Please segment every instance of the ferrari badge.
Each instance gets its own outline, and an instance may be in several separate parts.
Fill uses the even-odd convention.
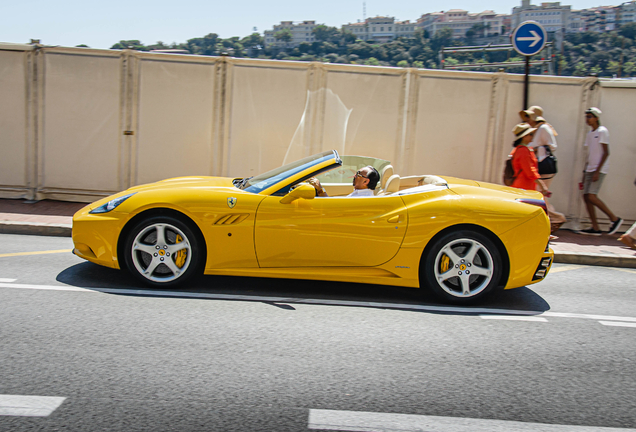
[[[229,208],[233,208],[236,204],[237,202],[237,198],[233,197],[229,197],[228,199],[227,197],[227,203],[229,207]]]

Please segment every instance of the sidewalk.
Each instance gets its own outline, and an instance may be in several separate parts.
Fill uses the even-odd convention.
[[[44,200],[37,202],[9,199],[0,199],[0,233],[63,236],[71,237],[72,216],[75,212],[85,206],[85,203],[80,203]],[[555,253],[555,262],[560,263],[636,268],[636,251],[625,246],[618,241],[619,234],[595,236],[580,235],[568,230],[560,230],[555,234],[558,238],[550,243]],[[629,227],[621,226],[621,233]]]

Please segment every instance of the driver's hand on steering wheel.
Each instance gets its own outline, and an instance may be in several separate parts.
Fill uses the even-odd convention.
[[[318,196],[328,196],[325,190],[322,186],[320,182],[316,177],[311,177],[313,178],[307,179],[308,183],[312,185],[316,190]]]

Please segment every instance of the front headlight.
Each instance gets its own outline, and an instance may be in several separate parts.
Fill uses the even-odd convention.
[[[130,193],[132,194],[125,195],[111,200],[105,204],[94,209],[88,212],[91,214],[96,214],[110,212],[135,193]]]

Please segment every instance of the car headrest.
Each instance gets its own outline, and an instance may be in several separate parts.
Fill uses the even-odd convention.
[[[385,189],[388,179],[394,174],[394,170],[393,166],[389,164],[383,168],[381,175],[381,182],[380,187],[381,189]]]
[[[384,193],[387,194],[398,192],[400,187],[400,176],[396,174],[390,176],[387,181],[384,189]]]

